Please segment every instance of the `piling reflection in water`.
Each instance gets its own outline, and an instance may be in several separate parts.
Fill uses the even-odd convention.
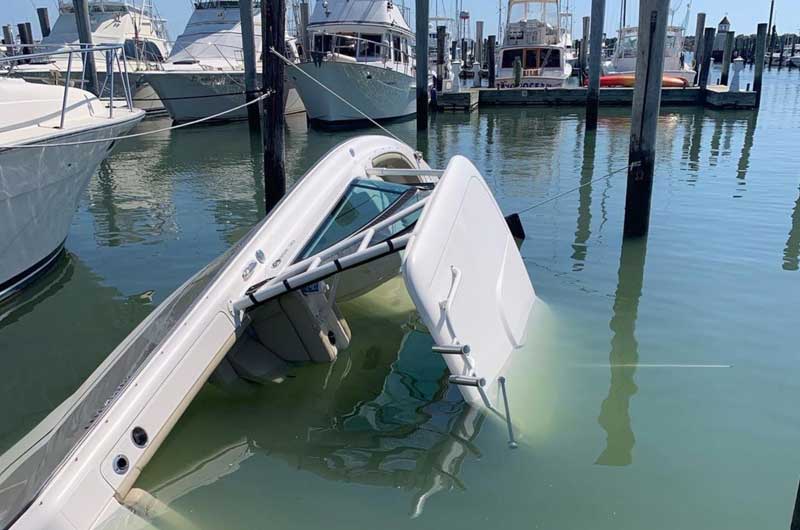
[[[787,242],[785,247],[784,254],[783,269],[789,271],[797,271],[800,267],[800,195],[795,204],[791,217],[792,223]]]
[[[226,398],[216,388],[208,388],[196,399],[135,485],[181,511],[183,506],[193,506],[192,492],[237,471],[253,454],[286,461],[295,469],[307,471],[327,480],[404,490],[410,493],[408,514],[418,516],[431,496],[440,491],[465,488],[458,477],[467,456],[481,456],[475,442],[484,421],[483,413],[466,405],[457,389],[447,385],[447,370],[441,358],[429,352],[433,342],[428,332],[417,329],[408,312],[385,315],[371,303],[356,302],[343,308],[353,328],[354,343],[333,364],[297,367],[292,377],[279,384],[256,388],[255,394],[244,399]],[[395,295],[380,287],[384,303],[405,306]],[[293,483],[283,488],[303,487]]]
[[[607,444],[605,449],[596,460],[596,464],[610,466],[625,466],[632,463],[632,452],[635,442],[635,436],[632,429],[629,409],[631,397],[639,390],[634,380],[639,354],[635,331],[639,302],[642,292],[647,242],[647,238],[625,239],[622,245],[618,273],[618,282],[614,300],[613,311],[610,327],[613,333],[609,358],[611,375],[609,394],[602,404],[598,422],[607,434]]]
[[[757,123],[757,113],[751,112],[745,117],[746,126],[741,154],[738,164],[737,175],[740,184],[740,188],[743,192],[745,185],[747,172],[750,166],[750,158],[754,142],[755,131]]]
[[[574,261],[572,269],[575,273],[583,270],[587,254],[587,243],[591,235],[591,199],[592,189],[591,182],[594,176],[594,170],[596,143],[596,131],[592,130],[585,133],[583,143],[583,154],[578,194],[578,205],[577,224],[573,246],[573,252],[571,257]]]

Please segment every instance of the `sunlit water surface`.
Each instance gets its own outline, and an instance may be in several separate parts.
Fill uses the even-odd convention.
[[[689,528],[724,529],[787,528],[794,506],[800,462],[799,362],[800,234],[800,72],[768,73],[761,113],[665,108],[660,119],[650,239],[622,243],[625,173],[599,179],[626,164],[629,135],[629,110],[602,110],[597,135],[585,135],[581,109],[504,108],[434,116],[427,138],[417,138],[413,121],[390,126],[393,132],[425,152],[430,165],[443,167],[454,154],[466,155],[479,167],[505,213],[516,212],[584,183],[578,191],[521,214],[528,237],[521,250],[541,303],[530,324],[530,342],[514,359],[515,379],[509,396],[522,447],[509,451],[504,425],[465,406],[455,388],[448,388],[443,361],[430,353],[431,339],[419,325],[399,280],[343,307],[354,334],[353,346],[332,365],[299,367],[285,383],[262,388],[247,398],[233,398],[207,385],[136,484],[170,507],[152,523],[159,527],[308,529],[399,528]],[[7,375],[0,391],[0,450],[5,450],[78,386],[123,337],[178,285],[233,243],[264,214],[260,155],[243,124],[179,130],[122,142],[97,173],[82,199],[60,265],[12,304],[0,307],[0,372]],[[308,131],[303,120],[290,120],[286,139],[289,178],[294,181],[332,146],[365,130],[332,132]],[[161,128],[166,120],[145,121],[140,130]]]

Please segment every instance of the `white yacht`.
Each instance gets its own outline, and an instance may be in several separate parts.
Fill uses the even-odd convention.
[[[154,68],[169,55],[170,47],[166,23],[160,16],[151,0],[88,0],[93,45],[120,45],[124,47],[135,106],[148,111],[163,111],[163,106],[154,92],[147,84],[141,74]],[[74,8],[71,0],[58,0],[59,16],[48,37],[43,38],[36,50],[40,52],[57,51],[69,48],[78,49],[79,40]],[[30,64],[15,65],[13,69],[14,74],[32,82],[61,84],[68,66],[66,54],[57,54],[50,56],[41,56]],[[110,85],[106,78],[107,65],[102,54],[96,54],[95,60],[99,83],[108,90]],[[75,55],[71,69],[73,82],[80,79],[83,66],[80,57]],[[115,84],[121,91],[122,83],[118,69]]]
[[[520,87],[563,87],[573,72],[568,60],[565,36],[560,27],[561,13],[559,0],[509,0],[507,11],[507,22],[502,45],[499,50],[499,65],[495,83],[500,88],[511,88],[515,86],[514,70],[516,62],[522,67]]]
[[[35,429],[0,457],[0,527],[16,530],[70,527],[78,529],[143,527],[158,515],[157,500],[137,486],[137,479],[207,380],[224,388],[240,385],[282,384],[286,367],[299,363],[331,363],[351,342],[352,332],[337,302],[362,295],[399,275],[435,345],[426,355],[441,355],[450,373],[447,382],[460,390],[465,401],[506,423],[512,443],[513,431],[505,395],[527,381],[512,370],[511,358],[524,354],[529,318],[536,305],[536,296],[510,227],[520,225],[505,219],[477,168],[464,157],[454,156],[444,170],[432,170],[410,146],[384,136],[363,136],[341,143],[315,164],[275,209],[227,252],[200,271],[156,308],[108,357],[72,396],[42,421]]]
[[[638,27],[627,27],[620,30],[618,39],[612,57],[603,64],[603,74],[611,76],[636,76],[636,58],[638,46]],[[684,45],[684,31],[682,27],[674,26],[668,26],[667,31],[664,58],[664,78],[681,78],[687,86],[693,84],[696,73],[689,61],[682,57]]]
[[[414,60],[411,54],[411,45],[415,37],[407,23],[402,8],[392,0],[326,0],[316,3],[307,30],[309,36],[311,59],[297,65],[302,72],[289,68],[288,73],[296,85],[311,121],[331,124],[366,120],[364,116],[349,105],[354,106],[372,119],[383,120],[407,117],[416,114],[416,85]],[[324,89],[316,81],[323,84],[334,93]]]
[[[111,138],[127,133],[144,117],[144,111],[103,102],[84,90],[28,82],[22,79],[0,77],[0,187],[3,191],[0,195],[0,300],[6,299],[24,287],[57,258],[64,244],[78,200],[101,161],[107,156],[114,143]],[[107,139],[102,141],[80,145],[57,145],[67,143]]]
[[[146,77],[158,94],[174,122],[183,123],[216,115],[245,103],[243,44],[241,30],[239,0],[195,0],[194,10],[183,33],[178,37],[171,54],[159,71],[149,73]],[[289,85],[285,93],[287,114],[301,113],[305,110],[296,90]],[[256,55],[260,58],[262,41],[260,11],[257,1],[254,10],[254,27]],[[217,117],[214,121],[226,121],[247,119],[248,113],[247,107]],[[287,36],[287,54],[295,61],[298,57],[296,40]],[[257,59],[257,72],[261,73],[261,61]]]

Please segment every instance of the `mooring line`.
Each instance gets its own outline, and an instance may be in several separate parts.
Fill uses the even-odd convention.
[[[564,196],[579,190],[584,187],[609,178],[618,173],[628,170],[628,166],[625,166],[612,171],[602,176],[585,183],[579,185],[562,193],[556,195],[540,202],[523,209],[516,213],[521,214],[542,206]]]
[[[621,363],[617,364],[605,363],[574,363],[573,366],[580,368],[705,368],[709,369],[722,368],[732,368],[734,365],[726,364],[672,364],[666,363],[662,364],[654,363]]]
[[[318,80],[303,70],[295,63],[278,52],[272,47],[270,47],[270,52],[277,56],[288,65],[293,67],[328,92],[337,98],[357,112],[374,125],[391,137],[399,142],[404,143],[401,139],[380,124],[375,120]]]
[[[28,149],[50,147],[61,147],[83,145],[97,143],[102,143],[140,137],[175,130],[209,121],[259,102],[264,99],[272,95],[272,91],[269,91],[250,101],[243,104],[209,116],[181,124],[154,130],[108,138],[87,140],[71,142],[53,143],[36,143],[17,145],[0,145],[0,150],[21,149]],[[45,142],[48,140],[37,140],[40,142]],[[80,133],[80,131],[76,131],[74,134]]]

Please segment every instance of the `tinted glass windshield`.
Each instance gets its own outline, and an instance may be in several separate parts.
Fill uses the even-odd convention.
[[[400,201],[403,196],[414,191],[413,187],[378,180],[356,179],[351,185],[345,195],[329,215],[314,235],[302,253],[299,259],[303,259],[326,249],[364,228],[382,213]],[[394,233],[406,227],[396,223],[392,228]]]

